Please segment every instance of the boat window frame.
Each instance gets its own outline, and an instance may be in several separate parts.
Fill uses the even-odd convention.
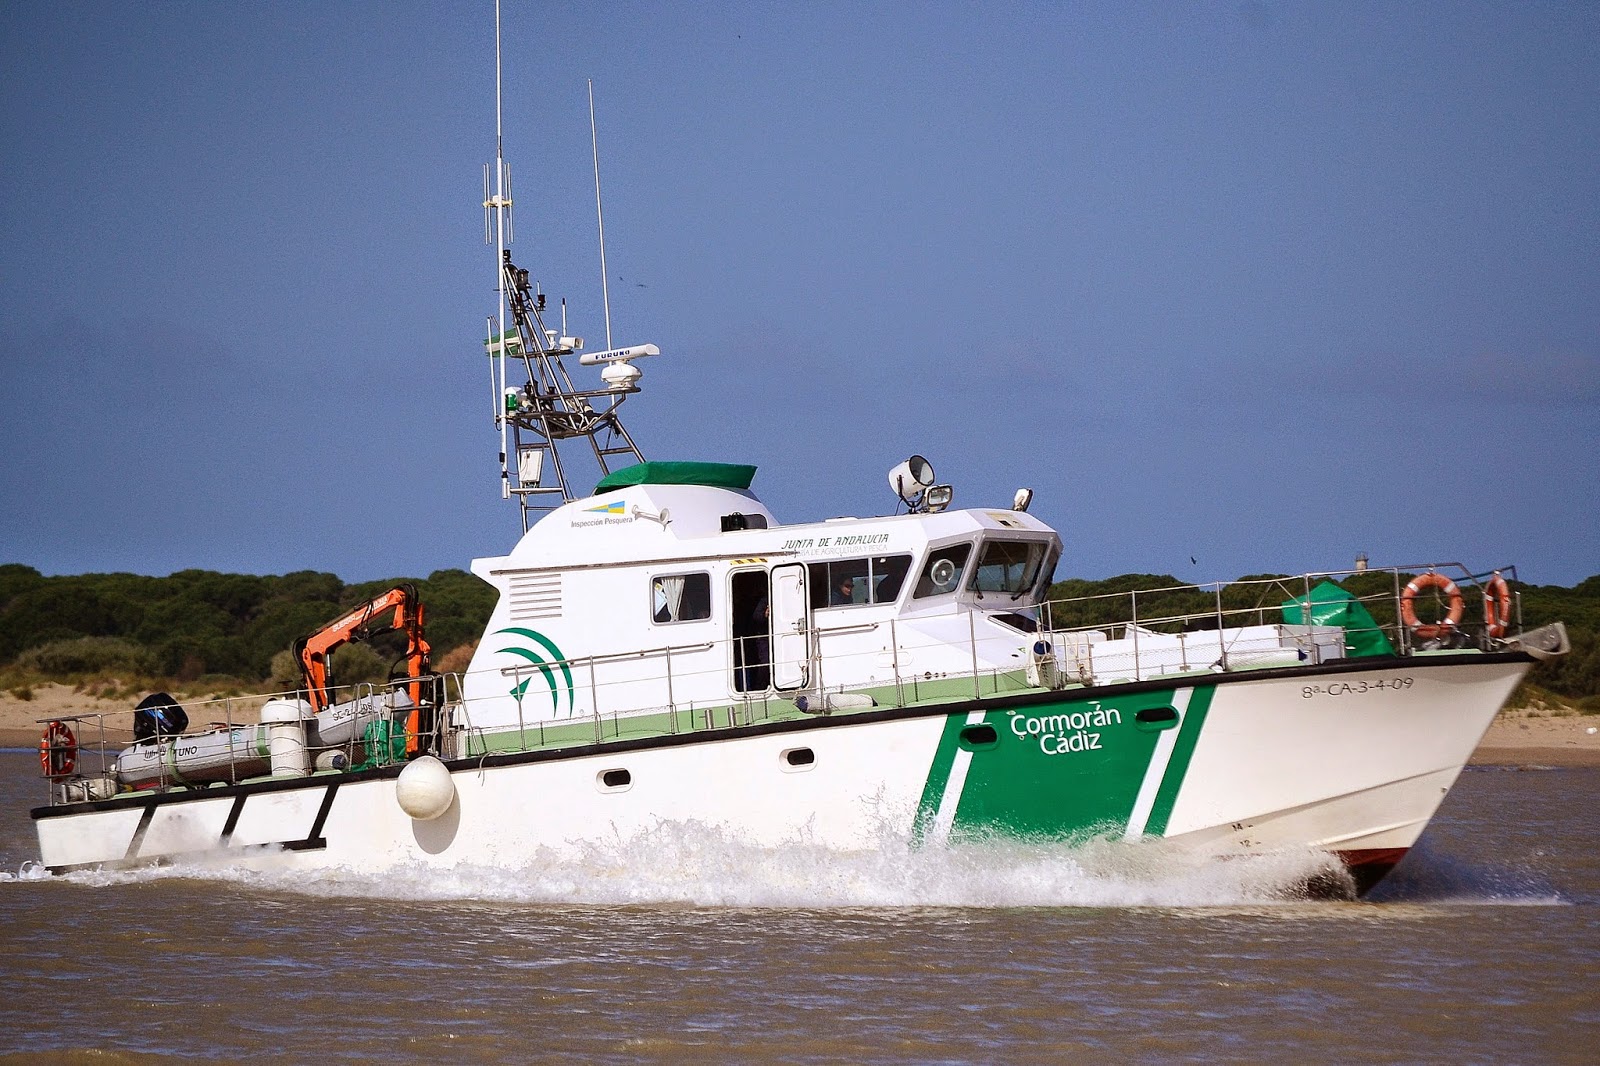
[[[647,613],[652,625],[677,625],[709,621],[714,615],[710,570],[680,571],[651,574],[647,585]],[[680,613],[677,617],[669,616],[664,619],[658,617],[659,611],[667,606],[664,602],[659,609],[656,602],[659,583],[670,578],[686,578],[685,587],[678,600],[680,612],[690,595],[688,579],[700,578],[704,581],[703,600],[692,604],[697,608],[703,607],[704,612],[688,618]]]
[[[962,591],[963,583],[976,541],[974,538],[930,547],[918,572],[918,576],[911,593],[912,600],[927,600],[958,594]],[[932,587],[931,570],[943,554],[950,552],[962,552],[948,588]],[[925,583],[930,587],[924,592]]]
[[[915,561],[915,553],[907,551],[876,555],[808,561],[808,579],[811,591],[811,606],[813,611],[858,607],[891,605],[897,602],[905,587]],[[835,568],[848,571],[862,570],[862,574],[850,573],[853,580],[864,581],[868,599],[846,603],[831,602],[835,589]],[[884,583],[898,577],[893,594],[886,597],[878,595]],[[895,561],[901,561],[904,566],[894,567]]]
[[[1005,596],[1014,602],[1036,590],[1045,562],[1049,559],[1053,543],[1050,539],[1035,537],[985,536],[978,540],[976,561],[972,563],[965,580],[965,589],[981,600],[986,596]],[[978,584],[989,552],[997,547],[1023,545],[1030,550],[1023,562],[1027,568],[1016,587],[980,588]],[[1016,564],[1004,563],[998,565],[1005,569]]]
[[[1058,540],[1053,539],[1047,542],[1047,551],[1030,599],[1036,603],[1047,598],[1049,588],[1054,582],[1055,573],[1064,554],[1063,546]]]

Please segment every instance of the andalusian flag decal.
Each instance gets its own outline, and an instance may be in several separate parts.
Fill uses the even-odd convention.
[[[514,645],[498,649],[498,654],[511,654],[535,666],[548,686],[552,699],[552,713],[560,713],[561,692],[564,685],[569,714],[575,710],[575,697],[573,677],[565,656],[554,642],[536,631],[522,628],[507,628],[495,632],[524,638],[539,647],[549,658],[532,648]],[[530,684],[535,678],[523,677],[510,692],[520,706]],[[561,681],[557,681],[556,670],[561,673]]]

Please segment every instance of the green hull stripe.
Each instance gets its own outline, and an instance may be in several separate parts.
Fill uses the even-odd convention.
[[[1164,836],[1216,689],[1214,685],[1197,686],[1193,691],[1178,737],[1145,829],[1145,835]]]
[[[969,715],[951,715],[947,719],[931,764],[913,824],[912,840],[914,846],[920,846],[927,841],[949,780],[959,746],[960,731]]]
[[[1101,693],[1099,698],[1067,697],[1058,702],[948,716],[930,764],[912,828],[916,844],[937,844],[995,834],[1051,839],[1126,832],[1141,792],[1149,796],[1147,778],[1161,774],[1144,832],[1158,835],[1166,828],[1214,690],[1213,684],[1193,688]],[[1164,738],[1172,745],[1165,769],[1153,762]],[[1174,712],[1178,703],[1188,703],[1181,715]]]

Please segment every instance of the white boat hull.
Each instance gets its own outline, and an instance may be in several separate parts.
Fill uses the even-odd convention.
[[[1274,671],[975,701],[946,708],[885,711],[634,741],[609,747],[495,756],[450,764],[454,798],[442,815],[426,821],[409,818],[396,798],[398,768],[142,795],[35,810],[44,864],[54,870],[179,859],[217,853],[290,868],[340,868],[365,874],[400,866],[520,866],[548,850],[630,836],[673,822],[702,823],[748,843],[776,847],[799,841],[843,850],[874,848],[892,840],[930,846],[996,832],[1026,837],[1165,836],[1224,853],[1307,847],[1327,849],[1380,877],[1417,839],[1529,662],[1521,656],[1502,655]],[[1139,707],[1172,708],[1178,721],[1162,730],[1140,727]]]

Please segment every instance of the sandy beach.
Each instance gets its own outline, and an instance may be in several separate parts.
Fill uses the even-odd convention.
[[[1600,766],[1600,716],[1560,715],[1538,710],[1504,711],[1488,732],[1470,762],[1475,765],[1542,766]],[[32,700],[22,700],[8,692],[0,692],[0,747],[36,748],[42,731],[41,719],[100,713],[127,712],[138,700],[106,700],[74,691],[70,686],[46,685],[34,689]],[[131,734],[114,735],[108,731],[107,741],[118,746],[131,741]],[[207,712],[191,713],[192,725],[201,726]],[[223,718],[219,704],[213,716]]]

